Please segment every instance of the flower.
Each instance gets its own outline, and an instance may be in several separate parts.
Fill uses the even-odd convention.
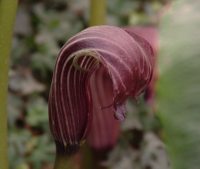
[[[95,116],[93,116],[92,125],[88,134],[87,139],[88,145],[94,150],[99,152],[103,152],[107,151],[111,149],[116,145],[118,138],[120,134],[120,122],[116,120],[113,116],[113,111],[109,108],[107,108],[102,111],[95,111]],[[158,49],[158,32],[156,28],[154,27],[142,27],[136,26],[138,27],[132,27],[122,28],[124,29],[130,33],[136,34],[140,36],[146,40],[151,45],[154,52],[154,56],[155,56],[157,55]],[[154,71],[153,76],[145,92],[145,99],[152,107],[153,105],[154,97],[155,93],[154,91],[156,79],[157,79],[157,73],[155,67],[156,63],[156,58],[154,57],[153,64],[154,62]],[[125,114],[119,112],[125,112],[125,106],[121,106],[121,109],[117,109],[122,111],[115,112],[118,118],[119,119],[123,119],[125,115]],[[102,76],[104,79],[104,85],[108,84],[108,78]],[[112,91],[112,89],[109,90]],[[106,87],[105,85],[104,88]]]
[[[59,53],[53,75],[49,98],[49,114],[50,128],[55,141],[56,141],[57,147],[61,147],[65,149],[70,149],[70,147],[77,147],[86,137],[94,125],[91,125],[94,118],[104,112],[111,114],[122,121],[126,113],[124,107],[126,99],[131,95],[137,97],[147,86],[151,79],[153,70],[153,51],[148,42],[139,36],[133,33],[114,26],[96,26],[85,29],[67,41]],[[104,120],[109,123],[109,119],[105,118]]]

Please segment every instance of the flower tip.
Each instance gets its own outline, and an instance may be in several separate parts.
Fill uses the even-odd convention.
[[[126,115],[126,108],[124,104],[120,105],[117,105],[116,107],[115,114],[114,115],[117,120],[123,121],[125,119]]]

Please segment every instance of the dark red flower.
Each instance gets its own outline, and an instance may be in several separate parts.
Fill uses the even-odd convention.
[[[87,140],[90,147],[99,152],[109,150],[113,148],[116,144],[120,133],[120,122],[116,120],[113,116],[112,110],[108,108],[105,108],[104,111],[96,111],[96,113],[94,117],[93,115],[92,125],[89,133],[88,134]],[[156,28],[154,27],[141,27],[137,26],[137,27],[122,28],[124,29],[130,33],[136,34],[140,36],[146,40],[152,46],[154,53],[154,55],[156,55],[158,51],[158,32]],[[154,99],[154,88],[156,80],[156,74],[154,74],[152,79],[145,92],[145,99],[148,103],[152,103]],[[108,83],[107,80],[108,78],[102,76],[104,79],[104,88],[106,88]],[[155,63],[155,59],[157,58],[154,58],[154,65]],[[155,70],[155,65],[154,67],[154,72]],[[108,87],[113,87],[109,85]],[[119,114],[120,116],[123,114]]]
[[[81,141],[85,139],[91,125],[92,120],[101,112],[105,111],[121,120],[124,118],[125,111],[124,104],[127,98],[131,95],[137,96],[145,89],[149,82],[150,82],[153,70],[153,52],[149,44],[141,37],[135,34],[117,27],[111,26],[98,26],[94,27],[91,27],[79,33],[70,39],[68,41],[62,48],[57,60],[53,76],[49,99],[49,109],[50,127],[54,138],[57,144],[62,147],[79,145]]]
[[[136,26],[138,27],[125,28],[125,30],[136,34],[140,36],[146,40],[152,46],[154,53],[154,57],[155,55],[153,62],[154,71],[153,74],[151,81],[147,88],[145,92],[145,100],[152,106],[154,106],[155,92],[155,86],[158,76],[158,72],[156,64],[158,52],[159,50],[159,44],[158,29],[154,27],[146,27]]]

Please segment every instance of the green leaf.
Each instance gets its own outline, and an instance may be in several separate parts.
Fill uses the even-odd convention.
[[[22,164],[24,166],[26,164],[26,160],[25,157],[27,153],[27,151],[26,147],[25,147],[31,138],[31,133],[29,131],[23,130],[19,130],[13,129],[15,130],[10,130],[9,135],[9,147],[8,151],[9,157],[9,167],[12,169],[21,168]]]
[[[26,119],[28,124],[29,124],[33,127],[39,127],[43,129],[45,129],[45,131],[48,131],[48,117],[47,102],[45,102],[45,100],[40,97],[33,97],[29,102],[27,108],[27,115]]]
[[[172,7],[168,12],[168,14],[164,19],[161,25],[161,55],[159,60],[160,78],[157,88],[158,99],[158,107],[159,115],[163,124],[164,130],[164,135],[171,161],[172,169],[199,169],[200,163],[200,86],[199,88],[200,80],[200,46],[199,48],[200,40],[199,32],[200,20],[200,1],[193,0],[189,1],[185,0],[179,0],[174,3]]]
[[[49,135],[43,135],[39,137],[33,137],[32,139],[31,148],[32,146],[31,154],[28,158],[28,162],[33,165],[33,168],[36,169],[41,169],[41,168],[44,163],[48,163],[52,164],[52,163],[54,160],[55,150],[55,146],[52,140],[49,139]]]

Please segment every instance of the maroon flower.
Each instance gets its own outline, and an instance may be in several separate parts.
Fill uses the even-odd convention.
[[[109,108],[105,108],[107,109],[102,109],[105,111],[96,111],[95,116],[93,116],[92,125],[87,137],[87,141],[90,147],[99,152],[106,151],[111,149],[116,145],[120,132],[120,122],[116,120],[113,116],[112,110]],[[156,55],[158,51],[158,32],[156,28],[154,27],[141,27],[137,26],[139,27],[123,28],[124,29],[130,33],[136,34],[142,37],[152,46],[154,53],[154,55]],[[154,74],[152,79],[145,92],[145,99],[148,103],[152,103],[154,99],[154,88],[156,80],[156,74]],[[104,88],[106,88],[108,83],[106,79],[109,79],[107,78],[102,76],[104,79]],[[154,65],[155,63],[155,59],[157,58],[154,58]],[[154,67],[154,72],[155,70],[155,65]],[[120,116],[123,114],[119,114]],[[113,86],[108,86],[111,87]]]
[[[128,31],[134,33],[142,37],[151,45],[154,52],[154,57],[155,55],[153,62],[154,71],[153,74],[150,84],[148,86],[146,91],[145,92],[145,99],[149,105],[153,106],[154,108],[155,91],[155,86],[158,76],[158,72],[156,64],[157,57],[159,49],[159,44],[158,29],[154,27],[139,27],[139,26],[137,27],[125,28],[127,32]]]
[[[125,111],[124,104],[129,95],[133,95],[136,97],[145,89],[149,82],[150,82],[153,70],[153,52],[149,44],[141,37],[120,28],[112,26],[95,26],[87,29],[79,33],[70,39],[61,50],[57,60],[53,76],[49,99],[49,109],[50,127],[54,138],[58,146],[65,147],[70,144],[70,147],[79,145],[81,141],[85,139],[87,134],[90,129],[92,120],[102,112],[110,113],[105,120],[109,123],[110,114],[121,120],[124,118]],[[92,126],[94,129],[94,124]]]

